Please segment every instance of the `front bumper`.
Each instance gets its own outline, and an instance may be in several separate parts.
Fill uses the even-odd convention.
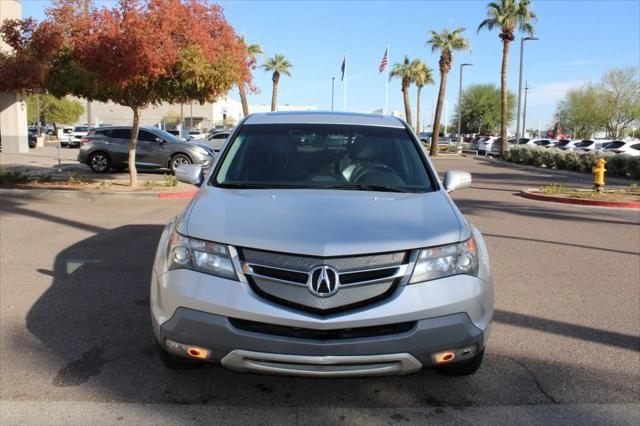
[[[323,340],[297,338],[244,330],[234,326],[227,317],[180,307],[170,320],[158,327],[158,340],[163,343],[168,340],[205,348],[211,351],[207,361],[221,362],[224,367],[240,371],[264,372],[274,374],[291,374],[311,376],[335,376],[405,374],[433,364],[432,355],[438,352],[472,346],[478,349],[483,348],[485,333],[473,324],[466,313],[458,313],[436,318],[418,320],[410,330],[401,333],[372,337]]]

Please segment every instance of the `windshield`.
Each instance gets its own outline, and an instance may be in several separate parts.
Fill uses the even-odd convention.
[[[568,140],[562,140],[557,143],[556,147],[562,147],[567,145],[571,142]]]
[[[164,130],[156,128],[154,128],[154,133],[155,131],[156,135],[160,137],[166,141],[174,143],[182,143],[182,142],[179,138],[172,134]]]
[[[584,140],[574,145],[577,147],[587,147],[593,144],[593,141],[588,140]]]
[[[84,126],[77,126],[74,128],[74,132],[86,132],[88,131],[88,127]]]
[[[228,148],[215,177],[215,185],[220,187],[251,188],[299,188],[340,189],[409,192],[426,192],[434,189],[425,165],[414,142],[404,128],[322,124],[275,124],[271,125],[245,125]]]

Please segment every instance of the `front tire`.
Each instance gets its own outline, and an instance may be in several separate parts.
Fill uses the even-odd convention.
[[[106,153],[102,152],[93,152],[88,158],[87,162],[90,168],[96,173],[105,173],[110,170],[111,164],[111,159]]]
[[[171,171],[175,173],[175,169],[180,166],[185,165],[192,164],[192,161],[187,155],[183,154],[175,154],[171,159],[169,163],[169,167]]]
[[[441,374],[447,376],[465,376],[472,375],[477,372],[481,365],[483,360],[484,353],[484,349],[472,358],[465,361],[436,367],[436,371]]]

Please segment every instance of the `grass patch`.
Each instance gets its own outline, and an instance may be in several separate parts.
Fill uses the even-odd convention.
[[[543,186],[539,189],[543,192],[547,194],[555,194],[566,193],[572,191],[567,187],[563,185],[555,183],[554,183],[547,185]]]
[[[177,178],[173,175],[164,174],[164,183],[166,187],[175,187],[177,186],[179,182]]]
[[[154,181],[145,181],[144,184],[144,188],[147,190],[152,190],[155,188],[156,184],[156,182]]]

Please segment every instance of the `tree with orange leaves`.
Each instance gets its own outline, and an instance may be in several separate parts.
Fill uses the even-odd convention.
[[[88,13],[78,8],[78,0],[59,0],[47,13],[49,18],[41,24],[55,27],[62,45],[56,50],[57,54],[46,63],[51,67],[45,74],[46,88],[57,97],[70,94],[102,102],[110,101],[132,108],[133,122],[129,152],[130,185],[137,186],[137,174],[135,166],[135,156],[141,112],[147,106],[164,102],[211,102],[228,91],[239,82],[252,83],[246,50],[218,5],[210,5],[204,0],[121,0],[112,8],[91,9]]]

